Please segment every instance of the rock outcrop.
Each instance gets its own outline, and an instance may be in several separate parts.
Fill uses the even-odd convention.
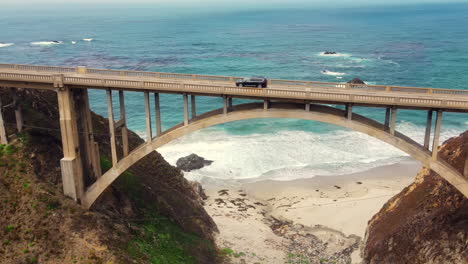
[[[365,82],[358,78],[353,78],[353,79],[347,82],[347,83],[354,84],[366,84]]]
[[[364,263],[374,264],[379,263],[423,263],[427,264],[446,263],[468,263],[468,199],[455,188],[437,174],[427,169],[422,169],[413,183],[386,203],[382,209],[370,220],[366,234],[365,245],[363,253]],[[450,139],[442,146],[439,158],[446,161],[462,173],[467,170],[468,140],[468,130],[461,135]]]
[[[327,55],[336,55],[337,53],[338,52],[330,51],[325,51],[324,54]]]
[[[210,160],[205,160],[204,158],[199,156],[195,154],[190,154],[190,155],[178,159],[176,163],[177,168],[178,168],[184,171],[189,172],[193,170],[199,169],[212,164],[214,162]]]
[[[0,263],[78,263],[82,259],[85,263],[176,263],[166,259],[161,260],[158,256],[165,254],[169,257],[183,259],[177,263],[218,263],[218,258],[212,233],[217,231],[216,225],[203,208],[199,188],[194,189],[191,183],[186,180],[180,170],[167,163],[159,153],[153,152],[134,165],[111,185],[96,202],[91,211],[83,211],[78,204],[63,196],[61,183],[60,160],[63,156],[60,134],[56,93],[48,91],[35,91],[26,89],[19,92],[20,101],[23,107],[23,115],[26,126],[23,134],[17,135],[16,146],[4,156],[0,155],[0,200],[9,202],[0,204],[0,237],[5,237],[5,246],[0,248]],[[108,133],[108,121],[102,117],[93,113],[92,118],[95,137],[100,149],[102,171],[110,168],[110,147]],[[4,114],[9,135],[15,132],[15,121],[14,112],[8,109]],[[130,149],[134,149],[145,141],[129,130],[129,141]],[[4,104],[12,100],[5,89],[0,89],[0,97]],[[118,143],[118,152],[122,154],[120,142]],[[94,179],[86,179],[86,186]],[[165,239],[170,234],[171,240]],[[171,251],[163,250],[171,247]]]

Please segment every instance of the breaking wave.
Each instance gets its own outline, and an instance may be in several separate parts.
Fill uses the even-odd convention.
[[[12,46],[15,44],[13,43],[0,43],[0,48]]]

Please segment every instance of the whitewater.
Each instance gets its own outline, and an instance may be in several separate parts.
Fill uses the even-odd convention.
[[[415,7],[372,7],[359,9],[360,17],[347,10],[334,9],[314,10],[266,10],[258,13],[233,11],[222,13],[178,13],[174,10],[166,12],[153,8],[134,9],[125,7],[116,7],[111,14],[102,10],[78,10],[63,8],[56,12],[46,14],[25,8],[18,13],[3,7],[0,11],[2,33],[0,45],[0,63],[11,63],[103,68],[248,77],[258,75],[270,78],[344,83],[354,78],[359,78],[369,84],[466,89],[468,61],[462,56],[468,53],[468,4],[426,5],[423,14]],[[185,174],[187,178],[206,182],[219,181],[233,183],[268,179],[283,180],[350,173],[411,159],[406,154],[371,137],[335,126],[311,121],[255,119],[204,129],[169,143],[158,150],[170,163],[175,164],[178,158],[194,153],[214,161],[211,166]],[[398,114],[397,130],[421,143],[424,135],[426,113],[402,109]],[[182,96],[162,94],[161,99],[163,126],[165,130],[183,121]],[[143,96],[135,93],[126,93],[126,105],[129,128],[140,133],[145,131]],[[443,119],[442,141],[468,129],[466,115],[446,113]],[[106,96],[103,91],[92,91],[90,98],[93,111],[107,118]],[[222,98],[197,98],[197,114],[222,107]],[[383,122],[384,111],[377,109],[361,109],[356,106],[357,113]],[[337,54],[327,55],[324,51],[333,51]],[[248,102],[235,99],[235,104]]]

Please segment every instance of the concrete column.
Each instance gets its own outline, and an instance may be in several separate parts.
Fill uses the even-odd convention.
[[[346,104],[346,106],[345,110],[347,119],[350,120],[352,119],[352,104]]]
[[[397,111],[396,107],[392,107],[394,108],[391,108],[390,127],[389,126],[390,134],[394,135],[395,133],[396,119],[397,115]]]
[[[432,118],[432,110],[429,110],[427,114],[427,118],[425,134],[424,143],[424,148],[429,149],[430,138],[431,136]]]
[[[6,130],[3,117],[3,108],[1,98],[0,99],[0,144],[8,144],[8,139]]]
[[[88,90],[86,89],[75,89],[71,90],[75,107],[74,109],[76,113],[77,126],[79,141],[80,153],[83,166],[83,177],[85,184],[90,183],[98,179],[101,175],[99,155],[97,155],[98,149],[96,150],[97,145],[94,139],[92,119],[89,103]]]
[[[82,160],[80,154],[80,149],[76,118],[75,113],[74,103],[71,91],[68,87],[62,87],[57,91],[60,120],[61,137],[63,148],[64,158],[60,160],[61,166],[62,178],[64,194],[69,197],[70,197],[76,201],[79,201],[83,195],[84,191],[83,174]]]
[[[467,150],[466,155],[464,170],[464,175],[467,179],[468,177],[468,152]]]
[[[14,89],[13,88],[12,93],[14,104],[14,109],[16,121],[17,129],[18,133],[21,132],[22,132],[23,127],[23,123],[22,108],[20,102],[19,104],[18,95],[16,89]]]
[[[152,140],[152,136],[151,117],[150,107],[149,96],[149,92],[147,91],[145,92],[144,93],[144,101],[145,111],[146,129],[146,142],[151,142]]]
[[[309,112],[310,110],[310,103],[306,103],[305,106],[305,111]]]
[[[264,110],[268,110],[269,106],[269,101],[268,100],[264,100]]]
[[[126,157],[129,153],[128,133],[127,128],[126,118],[125,107],[124,93],[121,89],[119,92],[120,117],[120,121],[121,119],[123,121],[123,125],[121,129],[122,141],[123,157]]]
[[[196,116],[196,100],[195,95],[191,95],[190,98],[191,96],[191,113],[192,115],[191,117],[193,120]]]
[[[438,154],[439,143],[440,131],[442,119],[442,111],[438,110],[436,112],[436,121],[435,125],[433,142],[432,157],[433,160],[437,160]]]
[[[109,130],[110,134],[110,143],[111,149],[112,163],[114,167],[118,162],[118,159],[116,147],[115,125],[115,121],[114,117],[112,99],[112,90],[108,88],[106,91],[107,95],[108,113]]]
[[[161,119],[160,106],[159,93],[155,93],[154,95],[155,103],[155,116],[156,126],[157,136],[160,136],[162,133]]]
[[[184,114],[184,126],[187,126],[189,123],[189,114],[188,99],[188,95],[186,94],[184,94],[183,97]]]
[[[228,110],[231,111],[233,110],[233,98],[232,97],[228,97]]]
[[[391,112],[389,107],[387,107],[386,110],[385,115],[385,119],[384,126],[387,131],[389,130],[390,118],[390,116]]]
[[[223,96],[223,113],[226,115],[228,112],[228,106],[227,97],[225,96]]]

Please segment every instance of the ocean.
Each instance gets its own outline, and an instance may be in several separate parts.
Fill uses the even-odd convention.
[[[152,6],[126,6],[86,8],[79,7],[7,8],[0,9],[0,63],[7,63],[87,67],[234,76],[262,75],[271,78],[336,82],[344,82],[357,77],[371,84],[411,86],[457,89],[468,89],[468,4],[445,4],[439,5],[387,6],[351,8],[318,8],[235,10],[162,10]],[[255,119],[207,128],[174,141],[158,150],[173,165],[179,157],[194,153],[214,161],[211,166],[185,174],[187,178],[206,182],[235,183],[240,180],[274,179],[281,180],[350,173],[408,160],[406,154],[371,137],[336,126],[310,121],[283,119]],[[424,135],[426,112],[402,110],[398,112],[397,130],[422,143]],[[166,129],[183,121],[182,97],[174,95],[161,95],[163,128]],[[129,92],[126,96],[127,114],[130,129],[144,135],[143,95]],[[446,113],[443,120],[442,139],[447,139],[468,129],[468,118],[466,114]],[[100,115],[108,116],[103,91],[91,91],[91,108]],[[221,98],[198,97],[197,113],[222,107]],[[382,121],[385,112],[380,109],[367,109],[358,107],[355,112]],[[336,51],[338,55],[324,56],[324,51]],[[234,104],[246,101],[234,99]]]

